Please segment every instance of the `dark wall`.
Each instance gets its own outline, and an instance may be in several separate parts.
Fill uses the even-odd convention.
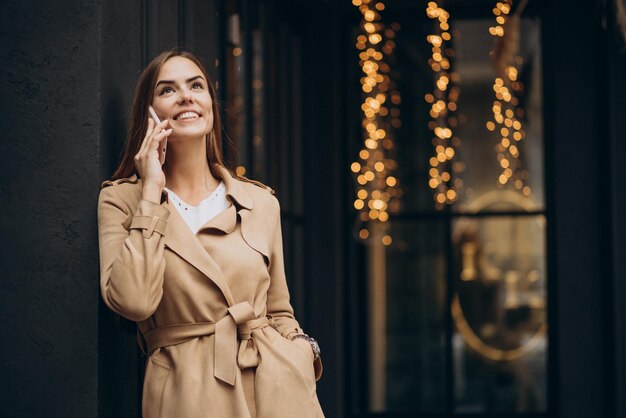
[[[624,162],[626,158],[626,81],[623,76],[626,72],[626,26],[619,28],[616,23],[616,10],[613,4],[608,2],[604,5],[607,18],[604,58],[608,72],[607,77],[603,78],[606,92],[611,106],[607,116],[607,125],[612,168],[609,174],[608,191],[610,202],[609,249],[612,261],[609,267],[611,279],[609,293],[612,297],[608,317],[612,319],[610,335],[614,336],[612,343],[613,348],[610,353],[612,359],[614,372],[612,382],[616,411],[615,417],[626,418],[626,274],[626,166]],[[623,6],[626,14],[626,3],[622,2]]]
[[[2,135],[0,142],[0,225],[2,272],[0,283],[0,388],[0,417],[96,417],[97,391],[98,274],[95,214],[99,179],[99,149],[101,137],[100,86],[101,70],[99,50],[100,1],[24,1],[4,2],[0,16],[0,76]]]
[[[623,165],[624,153],[624,85],[616,74],[624,74],[624,49],[617,44],[611,10],[613,2],[606,1],[565,3],[554,0],[544,3],[543,28],[545,70],[544,75],[546,138],[546,159],[549,242],[550,302],[552,307],[549,320],[551,327],[550,352],[551,388],[555,417],[625,417],[624,407],[624,341],[626,330],[624,319],[624,219],[626,215],[623,192],[626,188]],[[567,27],[553,24],[556,21],[567,22]]]
[[[324,350],[323,357],[325,369],[323,377],[318,383],[318,394],[327,418],[344,417],[346,410],[346,370],[346,343],[349,337],[347,330],[347,244],[346,240],[350,239],[351,217],[346,217],[346,197],[352,195],[352,190],[345,180],[350,179],[348,168],[351,161],[347,151],[350,111],[345,105],[345,94],[351,73],[345,69],[353,64],[350,38],[352,26],[340,15],[335,15],[324,24],[324,36],[337,42],[319,42],[319,21],[302,18],[299,30],[302,37],[302,79],[304,151],[305,193],[307,223],[310,227],[306,235],[308,281],[305,288],[307,320],[307,331],[318,339]]]

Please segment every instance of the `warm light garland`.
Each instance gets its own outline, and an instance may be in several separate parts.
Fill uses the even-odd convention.
[[[497,183],[500,188],[510,184],[527,196],[531,195],[531,188],[526,183],[529,176],[520,158],[520,141],[526,136],[521,120],[525,115],[524,109],[520,106],[519,98],[524,92],[524,84],[518,79],[519,73],[519,68],[523,63],[522,57],[516,54],[519,41],[519,16],[509,16],[512,8],[512,0],[502,0],[497,3],[493,11],[497,25],[489,28],[489,33],[496,38],[496,48],[492,53],[497,74],[493,86],[495,97],[492,108],[493,114],[493,120],[486,123],[487,130],[495,132],[501,139],[496,146],[498,161],[502,170]]]
[[[429,186],[434,192],[435,208],[441,209],[457,200],[464,182],[457,175],[464,170],[464,164],[458,159],[458,149],[461,143],[459,137],[454,135],[454,129],[457,125],[457,120],[455,116],[460,90],[455,84],[459,81],[458,74],[451,70],[451,59],[454,55],[454,51],[449,45],[452,39],[448,21],[449,13],[444,9],[438,6],[437,2],[431,1],[426,9],[426,13],[429,18],[438,21],[436,25],[436,33],[427,36],[427,40],[432,46],[432,54],[428,62],[434,74],[434,89],[432,94],[426,94],[425,99],[431,106],[429,128],[435,133],[432,142],[436,153],[430,158],[429,181]]]
[[[358,222],[363,226],[358,229],[358,238],[369,242],[372,238],[371,226],[376,225],[383,226],[382,243],[389,246],[392,242],[392,237],[387,233],[389,214],[398,212],[400,192],[397,178],[391,174],[397,167],[397,162],[390,156],[395,147],[392,129],[400,127],[399,110],[396,106],[400,103],[401,99],[389,75],[390,68],[384,59],[391,56],[395,47],[394,36],[399,26],[395,25],[385,30],[380,20],[380,13],[385,7],[383,3],[370,0],[353,0],[353,5],[357,6],[363,17],[360,27],[361,31],[357,38],[356,47],[359,51],[360,65],[364,75],[360,80],[363,97],[361,108],[363,116],[362,123],[364,135],[364,145],[359,154],[359,160],[352,163],[350,167],[355,176],[357,184],[357,192],[354,207],[358,213]]]

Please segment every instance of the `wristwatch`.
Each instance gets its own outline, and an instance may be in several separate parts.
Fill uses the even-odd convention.
[[[314,360],[316,360],[320,357],[321,351],[318,342],[313,338],[306,334],[296,334],[293,338],[292,340],[295,340],[297,338],[301,338],[307,340],[311,346],[312,349],[314,354]]]

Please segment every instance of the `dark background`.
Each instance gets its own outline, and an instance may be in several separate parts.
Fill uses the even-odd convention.
[[[157,52],[183,43],[201,57],[216,80],[222,76],[213,61],[224,53],[219,47],[224,38],[223,1],[96,1],[30,0],[4,3],[0,19],[0,76],[2,135],[0,142],[0,232],[2,263],[0,286],[0,417],[136,417],[140,408],[138,393],[142,362],[134,344],[134,326],[105,310],[99,298],[96,206],[100,182],[111,174],[121,147],[131,93],[139,71]],[[626,122],[626,56],[624,42],[615,25],[614,5],[611,1],[573,2],[549,0],[539,6],[543,23],[545,136],[550,292],[549,416],[573,418],[626,418],[626,198],[625,142]],[[305,196],[304,229],[308,280],[293,285],[296,309],[303,311],[303,326],[319,339],[324,349],[325,374],[317,387],[327,417],[352,416],[349,408],[351,393],[349,359],[356,349],[348,338],[350,299],[348,277],[354,277],[360,251],[350,239],[351,179],[345,175],[354,147],[345,137],[354,136],[356,119],[351,83],[356,83],[351,28],[359,21],[353,6],[334,1],[316,2],[258,1],[271,8],[277,35],[299,41],[291,44],[292,53],[304,51],[298,75],[290,71],[302,100],[300,117]],[[283,66],[289,50],[277,54],[270,65]],[[278,170],[264,181],[278,183]],[[398,2],[397,8],[414,7],[408,2]],[[317,167],[325,167],[323,179],[319,177]],[[322,98],[318,85],[328,89]]]

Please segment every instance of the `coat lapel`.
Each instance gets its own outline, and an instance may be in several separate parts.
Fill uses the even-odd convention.
[[[215,283],[224,295],[228,304],[231,305],[234,303],[231,292],[223,273],[212,257],[207,252],[196,237],[173,205],[169,201],[164,204],[170,212],[165,240],[165,246],[169,248],[191,264]]]

